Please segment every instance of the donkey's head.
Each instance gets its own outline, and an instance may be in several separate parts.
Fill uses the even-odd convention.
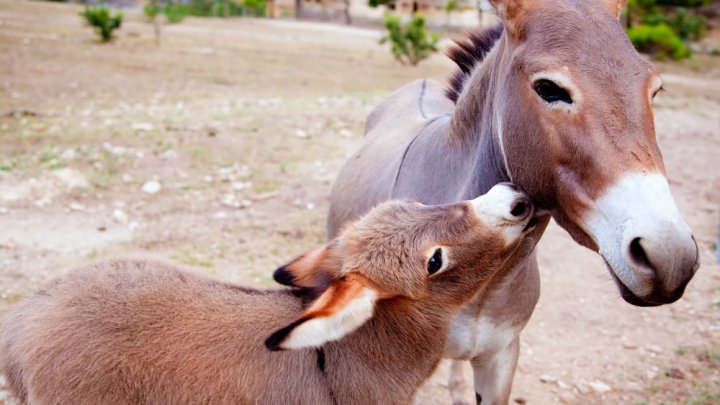
[[[383,203],[344,230],[340,236],[325,246],[302,256],[277,270],[274,276],[277,282],[307,288],[318,296],[296,321],[274,333],[265,344],[272,350],[320,346],[327,342],[339,339],[358,328],[372,317],[376,304],[383,299],[421,300],[450,309],[455,309],[471,298],[513,254],[519,247],[532,248],[538,238],[533,226],[538,222],[530,201],[512,185],[500,184],[475,200],[440,206],[426,206],[416,202],[396,201]]]
[[[653,98],[663,87],[657,70],[636,52],[617,19],[625,0],[491,0],[503,20],[504,32],[494,52],[497,79],[492,94],[494,107],[492,124],[509,177],[541,205],[551,209],[556,220],[577,242],[600,253],[607,263],[626,301],[641,306],[666,304],[679,299],[698,266],[698,249],[690,230],[680,215],[669,190],[662,157],[656,141],[652,107]]]

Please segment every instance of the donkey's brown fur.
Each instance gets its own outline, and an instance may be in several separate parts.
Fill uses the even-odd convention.
[[[380,206],[345,230],[340,237],[321,249],[301,257],[277,270],[287,278],[296,279],[303,275],[310,285],[308,290],[257,290],[203,277],[163,262],[133,259],[108,260],[71,271],[24,300],[8,318],[0,335],[0,368],[7,376],[12,389],[22,402],[33,404],[203,404],[288,403],[322,404],[341,403],[409,403],[418,386],[431,374],[442,355],[454,311],[467,302],[521,245],[520,230],[514,240],[502,239],[507,227],[523,229],[530,219],[525,216],[492,227],[479,219],[470,201],[432,207],[410,202],[389,202]],[[342,313],[366,296],[376,296],[373,309],[356,329],[341,330],[339,341],[328,337],[321,349],[304,348],[277,352],[267,351],[298,345],[317,336],[303,336],[304,327],[315,322],[337,321],[339,327],[362,316],[361,311]],[[428,276],[428,256],[439,247],[446,250],[446,269]],[[505,213],[511,211],[511,201],[506,201]]]

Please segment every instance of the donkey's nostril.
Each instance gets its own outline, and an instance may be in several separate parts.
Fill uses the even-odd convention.
[[[530,213],[532,208],[531,203],[527,200],[522,198],[515,201],[512,206],[510,211],[511,215],[520,219],[526,218]]]
[[[654,271],[655,270],[652,264],[648,258],[647,254],[641,243],[642,239],[638,237],[632,240],[629,246],[629,253],[632,260],[638,265]]]

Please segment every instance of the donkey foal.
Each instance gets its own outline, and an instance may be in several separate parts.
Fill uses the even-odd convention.
[[[34,404],[196,404],[293,403],[316,404],[379,403],[409,403],[420,384],[432,373],[443,353],[450,324],[457,309],[475,295],[494,274],[504,268],[517,249],[534,247],[533,223],[538,222],[528,199],[509,185],[498,185],[482,198],[438,207],[398,201],[384,203],[350,226],[338,238],[276,270],[275,279],[291,280],[307,288],[291,290],[257,290],[206,278],[157,261],[111,260],[71,271],[24,300],[8,318],[0,335],[0,368],[6,375],[15,394],[23,402]]]

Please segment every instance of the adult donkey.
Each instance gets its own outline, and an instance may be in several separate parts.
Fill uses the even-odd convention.
[[[393,198],[412,198],[428,204],[441,204],[484,195],[495,183],[511,181],[551,212],[555,220],[580,244],[601,254],[624,299],[635,306],[651,306],[671,303],[680,298],[698,266],[697,244],[677,209],[667,183],[663,161],[655,139],[651,101],[662,85],[657,71],[634,50],[617,19],[625,0],[491,0],[503,22],[503,27],[472,34],[449,54],[460,65],[449,90],[428,79],[413,82],[387,97],[367,118],[365,144],[344,166],[333,189],[328,226],[329,237],[334,237],[345,222],[356,218],[380,202]],[[507,273],[499,276],[456,317],[446,352],[447,358],[471,360],[474,371],[476,398],[484,403],[507,403],[518,356],[520,332],[529,319],[539,297],[539,274],[534,253],[528,253]]]

